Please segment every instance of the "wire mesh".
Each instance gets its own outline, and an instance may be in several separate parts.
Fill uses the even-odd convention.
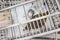
[[[30,1],[28,0],[0,0],[0,9],[3,9],[8,7],[11,6],[19,4],[23,2]]]
[[[22,4],[15,7],[12,7],[12,8],[7,8],[7,7],[9,7],[9,6],[11,7],[11,6],[14,6],[14,5],[20,4],[21,1],[25,1],[25,0],[15,0],[13,1],[13,0],[9,0],[8,2],[7,0],[1,0],[1,6],[0,7],[1,7],[1,10],[0,13],[2,15],[2,17],[0,16],[0,18],[2,18],[3,17],[3,19],[0,19],[0,20],[4,20],[0,23],[1,24],[0,26],[2,26],[0,27],[0,40],[14,40],[14,39],[19,39],[20,38],[21,39],[22,38],[23,39],[24,38],[24,39],[28,39],[29,37],[31,38],[34,37],[35,34],[35,37],[38,36],[38,34],[41,34],[41,35],[47,33],[49,34],[49,32],[53,32],[55,30],[59,31],[59,27],[60,27],[60,21],[59,20],[60,20],[60,12],[59,12],[60,11],[56,2],[56,0],[34,0],[35,1],[29,2],[22,5]],[[10,16],[6,16],[7,15],[9,14]],[[4,8],[7,8],[7,9],[4,9]],[[5,20],[8,20],[8,21],[5,21]],[[13,3],[11,4],[11,3]],[[8,6],[6,7],[6,6]],[[5,15],[5,14],[7,14]],[[4,19],[4,18],[6,18]],[[12,20],[10,21],[10,20]],[[2,23],[2,22],[4,22]],[[8,22],[10,22],[8,23]],[[3,5],[2,5],[3,4]],[[3,9],[3,10],[2,9]],[[6,12],[6,13],[5,12]],[[6,16],[6,17],[5,17]],[[5,22],[4,21],[5,21]],[[5,25],[4,25],[5,24]]]

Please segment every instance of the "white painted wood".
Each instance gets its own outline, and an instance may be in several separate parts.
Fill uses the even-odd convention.
[[[51,33],[53,34],[49,34],[41,37],[51,38],[55,38],[56,33],[55,35],[55,33]],[[58,39],[60,39],[60,34],[57,34],[57,40]]]

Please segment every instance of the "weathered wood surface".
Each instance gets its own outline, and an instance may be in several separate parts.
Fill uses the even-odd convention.
[[[0,28],[5,27],[6,27],[11,24],[10,15],[11,14],[7,11],[3,12],[0,12]]]

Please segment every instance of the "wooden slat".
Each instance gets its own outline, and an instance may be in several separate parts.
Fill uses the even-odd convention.
[[[10,13],[7,11],[3,12],[0,12],[0,28],[5,27],[6,27],[6,26],[11,24],[11,20],[9,19],[10,17]]]

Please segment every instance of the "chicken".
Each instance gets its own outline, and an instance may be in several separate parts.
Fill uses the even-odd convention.
[[[41,19],[41,21],[40,20],[34,21],[34,23],[33,22],[27,23],[27,26],[25,27],[25,30],[26,30],[28,29],[31,30],[31,29],[35,29],[36,28],[37,29],[38,28],[38,25],[39,25],[40,28],[42,28],[42,25],[44,26],[47,19],[47,18]],[[28,11],[28,16],[30,18],[30,20],[33,19],[48,15],[48,11],[44,13],[37,13],[36,15],[35,13],[34,10],[31,9]],[[39,24],[37,25],[37,23]],[[41,25],[42,22],[42,25]],[[34,26],[34,25],[36,25]],[[27,27],[28,26],[28,27]]]

